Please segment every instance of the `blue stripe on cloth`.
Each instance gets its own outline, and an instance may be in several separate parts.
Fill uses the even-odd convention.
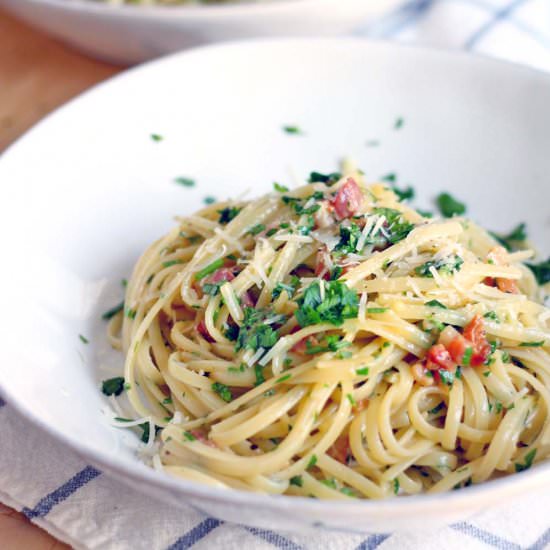
[[[527,548],[527,550],[543,550],[547,547],[550,542],[550,527],[546,532],[541,535],[537,541]]]
[[[530,0],[514,0],[503,8],[494,13],[493,17],[483,25],[468,39],[464,45],[464,49],[469,50],[473,48],[493,27],[503,20],[505,20],[518,8]]]
[[[486,544],[502,550],[522,550],[521,546],[492,533],[465,522],[461,522],[450,526],[450,527],[464,534],[466,534]]]
[[[102,473],[91,466],[87,466],[67,482],[54,491],[42,498],[33,509],[25,508],[22,511],[25,516],[30,519],[37,518],[41,518],[47,515],[53,507],[62,502],[93,479]]]
[[[207,518],[192,529],[179,538],[177,541],[167,548],[167,550],[185,550],[191,547],[206,536],[213,530],[222,524],[220,520],[213,518]]]
[[[355,550],[374,550],[390,537],[392,535],[386,534],[375,534],[370,536],[359,545]]]
[[[396,34],[405,28],[415,23],[420,17],[426,13],[436,0],[410,0],[393,11],[388,15],[365,27],[362,27],[359,31],[359,35],[365,35],[371,38],[388,38]]]
[[[276,547],[285,550],[302,550],[302,547],[298,545],[286,538],[272,531],[253,527],[244,527],[247,531],[256,536],[271,544]]]

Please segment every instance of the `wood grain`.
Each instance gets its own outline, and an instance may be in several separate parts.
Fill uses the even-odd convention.
[[[73,51],[56,41],[17,21],[0,10],[0,152],[4,149],[25,131],[48,113],[82,91],[118,72],[121,68],[93,60]],[[67,547],[33,524],[22,515],[0,503],[0,548],[12,550],[63,550]]]
[[[121,68],[87,58],[27,26],[0,11],[0,112],[0,152],[31,126],[52,110],[92,85],[118,72]]]

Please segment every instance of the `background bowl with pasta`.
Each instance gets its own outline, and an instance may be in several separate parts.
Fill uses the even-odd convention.
[[[0,5],[24,20],[93,56],[119,64],[134,64],[185,48],[228,40],[238,40],[255,37],[328,36],[342,35],[390,11],[399,4],[399,0],[239,0],[212,1],[144,0],[140,2],[129,2],[122,0],[0,0]]]
[[[5,153],[0,162],[0,179],[11,183],[2,188],[0,206],[5,252],[11,267],[1,270],[2,298],[5,357],[0,366],[0,387],[3,396],[27,418],[113,477],[174,505],[185,502],[223,519],[284,530],[330,529],[360,532],[424,529],[427,516],[433,525],[459,520],[488,506],[525,495],[550,483],[550,465],[523,457],[521,472],[445,493],[395,496],[374,500],[350,498],[337,501],[223,489],[159,474],[138,459],[144,448],[137,427],[125,431],[113,426],[113,400],[101,394],[102,381],[120,374],[124,357],[110,348],[102,315],[123,297],[122,279],[129,279],[137,259],[150,244],[174,228],[173,216],[189,216],[217,199],[237,198],[249,188],[253,199],[273,190],[273,182],[292,188],[304,183],[312,170],[325,175],[335,171],[342,156],[351,156],[364,171],[365,181],[397,180],[397,186],[415,185],[419,207],[429,208],[433,197],[445,190],[468,204],[468,216],[500,234],[525,221],[531,238],[548,255],[547,183],[550,116],[545,106],[550,88],[549,77],[529,70],[484,59],[350,40],[300,40],[301,58],[295,57],[297,42],[291,40],[207,48],[169,58],[119,77],[95,89],[48,118]],[[162,269],[179,269],[173,258],[166,258]],[[515,273],[514,269],[491,270],[498,277]],[[452,221],[445,231],[460,232],[460,224]],[[127,319],[141,318],[129,311]],[[517,181],[525,182],[518,194]]]

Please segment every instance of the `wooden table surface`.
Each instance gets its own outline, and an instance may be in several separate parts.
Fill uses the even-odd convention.
[[[93,60],[26,26],[0,11],[0,35],[1,39],[0,58],[0,152],[30,127],[49,112],[84,90],[118,72],[122,69]],[[0,548],[8,550],[60,550],[66,547],[32,524],[23,516],[0,504]]]

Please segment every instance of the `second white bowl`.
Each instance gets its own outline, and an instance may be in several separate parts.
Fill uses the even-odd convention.
[[[92,56],[119,64],[134,64],[185,48],[216,42],[256,37],[281,36],[334,36],[344,34],[394,8],[402,0],[272,0],[260,3],[228,4],[217,6],[137,6],[131,5],[115,6],[89,0],[0,0],[0,4],[18,17]]]

